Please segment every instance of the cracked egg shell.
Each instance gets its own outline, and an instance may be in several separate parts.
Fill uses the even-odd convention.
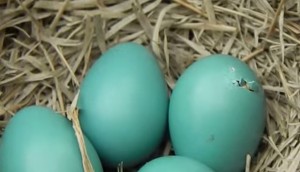
[[[177,82],[170,98],[169,119],[169,126],[171,139],[176,155],[181,155],[197,159],[211,167],[214,170],[220,172],[239,172],[244,169],[247,154],[254,155],[262,137],[265,126],[266,105],[264,91],[256,75],[247,64],[232,56],[218,54],[201,58],[186,69]]]
[[[109,167],[116,168],[121,162],[124,167],[135,166],[149,157],[156,149],[160,144],[167,128],[168,104],[168,92],[163,74],[152,52],[143,46],[139,44],[131,42],[117,44],[109,49],[95,62],[87,73],[81,85],[78,103],[81,125],[84,132],[95,147],[104,165]]]
[[[141,167],[138,172],[214,172],[212,169],[196,160],[186,157],[181,156],[177,156],[171,155],[173,156],[167,156],[159,157],[148,162]]]
[[[82,160],[79,146],[71,122],[60,114],[56,113],[50,108],[39,106],[28,106],[17,112],[9,122],[5,129],[2,142],[0,145],[0,171],[3,172],[84,172],[82,164]],[[94,148],[87,138],[85,138],[86,149],[93,168],[95,172],[103,172],[102,164]]]

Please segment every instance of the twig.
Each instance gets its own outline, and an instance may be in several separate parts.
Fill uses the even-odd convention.
[[[207,14],[206,14],[199,9],[195,7],[189,3],[182,0],[172,0],[175,2],[193,11],[205,17],[208,17]]]
[[[275,26],[278,21],[279,16],[282,9],[283,8],[286,1],[287,0],[281,0],[276,12],[274,19],[272,21],[271,26],[270,26],[266,36],[266,39],[268,39],[271,35],[273,32],[275,28]],[[266,42],[265,40],[263,43],[263,47],[265,46]]]
[[[276,11],[276,13],[274,19],[272,21],[271,26],[270,26],[266,36],[266,39],[264,39],[260,48],[258,48],[253,52],[248,55],[244,58],[243,57],[243,61],[248,61],[253,58],[257,55],[264,51],[265,47],[266,47],[267,43],[265,40],[269,39],[270,35],[271,36],[275,29],[275,26],[278,21],[279,16],[282,9],[286,1],[287,0],[281,0],[279,5]]]
[[[242,61],[246,61],[245,62],[250,60],[251,59],[265,50],[265,48],[263,47],[259,47],[261,48],[258,48],[254,51],[248,55],[243,58]]]

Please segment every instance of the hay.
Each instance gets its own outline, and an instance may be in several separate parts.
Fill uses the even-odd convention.
[[[65,114],[72,103],[78,92],[79,85],[88,69],[103,51],[119,42],[134,41],[142,44],[152,49],[164,70],[166,80],[170,89],[174,87],[176,80],[188,65],[197,59],[206,55],[218,53],[230,54],[239,58],[246,62],[257,74],[262,83],[267,95],[268,112],[267,127],[259,152],[255,157],[247,157],[246,172],[267,171],[294,172],[299,171],[300,155],[299,132],[300,123],[299,106],[299,67],[300,1],[290,0],[262,0],[258,1],[244,0],[205,0],[201,1],[193,0],[174,0],[170,3],[165,3],[160,0],[97,0],[23,0],[0,0],[0,128],[3,129],[13,114],[22,107],[32,104],[38,104],[45,105]],[[170,143],[160,152],[165,155],[170,153]],[[77,133],[81,132],[80,128]]]

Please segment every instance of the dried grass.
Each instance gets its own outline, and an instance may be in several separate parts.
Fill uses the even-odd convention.
[[[268,113],[267,128],[258,154],[254,157],[247,157],[246,171],[256,172],[261,171],[299,172],[300,154],[299,132],[300,122],[299,63],[300,1],[292,0],[263,0],[259,1],[243,0],[205,0],[201,1],[193,0],[173,0],[173,3],[164,3],[159,0],[66,0],[0,0],[0,128],[4,128],[7,122],[16,111],[25,106],[32,104],[43,104],[67,115],[74,121],[74,126],[80,142],[82,142],[80,126],[78,127],[76,112],[74,105],[80,82],[91,64],[103,51],[119,42],[130,41],[141,43],[151,48],[156,55],[165,73],[165,77],[170,89],[174,87],[176,80],[188,65],[197,59],[209,54],[219,53],[230,54],[246,61],[259,77],[267,94]],[[170,143],[160,152],[165,155],[170,153]]]

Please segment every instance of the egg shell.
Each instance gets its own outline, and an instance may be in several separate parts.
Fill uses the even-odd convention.
[[[256,75],[247,64],[232,56],[227,55],[217,54],[204,57],[194,63],[186,69],[177,82],[172,94],[170,101],[169,118],[169,126],[171,139],[176,155],[180,155],[194,158],[208,165],[214,170],[218,172],[239,172],[244,169],[247,154],[253,156],[259,144],[264,131],[266,118],[266,108],[265,95],[262,87]]]
[[[110,167],[115,167],[122,162],[124,167],[129,167],[134,166],[148,158],[155,150],[160,145],[167,127],[168,105],[168,96],[167,87],[161,70],[154,55],[146,48],[136,43],[128,42],[117,44],[106,51],[92,66],[87,73],[81,84],[78,104],[82,129],[95,147],[104,165]]]
[[[138,172],[212,172],[214,171],[207,166],[193,159],[181,156],[175,156],[171,155],[173,156],[166,156],[157,158],[148,162],[140,168]]]
[[[3,172],[84,172],[82,164],[80,149],[73,129],[70,121],[65,118],[61,115],[48,108],[40,106],[29,106],[19,110],[9,122],[5,129],[2,142],[0,146],[0,171]],[[102,166],[98,156],[95,150],[87,138],[85,138],[85,142],[89,158],[91,162],[95,172],[103,172]]]

